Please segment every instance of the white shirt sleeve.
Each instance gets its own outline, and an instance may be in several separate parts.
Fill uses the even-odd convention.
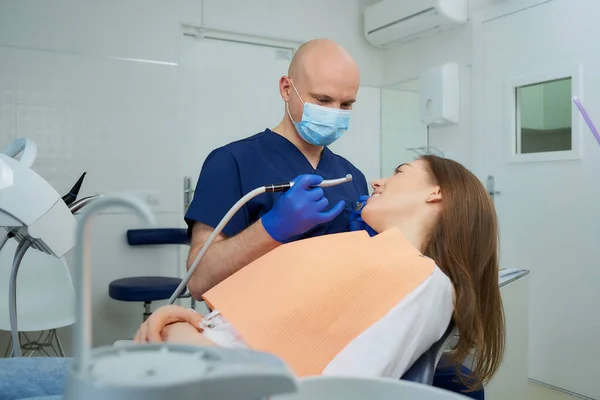
[[[443,336],[451,320],[453,309],[453,287],[448,277],[436,266],[434,272],[422,284],[399,303],[383,318],[360,335],[345,347],[328,365],[323,371],[323,375],[400,378],[421,355]]]

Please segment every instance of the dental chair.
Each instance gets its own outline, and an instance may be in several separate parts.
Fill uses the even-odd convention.
[[[401,380],[413,382],[435,387],[449,392],[458,393],[467,398],[479,400],[484,400],[485,397],[483,388],[469,392],[467,392],[468,388],[461,381],[457,380],[458,374],[456,367],[452,361],[448,359],[445,360],[444,353],[448,348],[449,337],[453,334],[455,325],[451,322],[443,336],[437,342],[433,344],[429,350],[422,354],[402,377]],[[472,372],[466,366],[461,366],[461,371],[464,376],[471,376]]]
[[[409,381],[431,386],[455,393],[459,393],[468,398],[479,400],[484,400],[485,397],[483,388],[469,392],[465,384],[458,380],[458,372],[453,362],[445,357],[444,353],[448,348],[448,344],[450,337],[454,331],[455,325],[451,323],[442,337],[437,342],[433,344],[429,350],[422,354],[402,377],[401,380]],[[471,376],[473,372],[464,366],[460,366],[462,376]]]
[[[433,385],[436,368],[443,354],[446,349],[446,345],[450,336],[454,329],[454,323],[451,322],[442,337],[435,343],[426,352],[422,354],[402,377],[401,380],[404,380],[429,385]]]
[[[169,299],[183,279],[174,277],[154,276],[139,276],[118,279],[113,281],[109,284],[109,296],[113,299],[128,302],[144,302],[144,308],[143,320],[145,321],[152,313],[151,302]],[[163,228],[161,229],[132,229],[127,231],[127,241],[130,246],[159,245],[188,245],[189,247],[190,242],[185,229],[172,228]],[[192,296],[188,292],[181,295],[179,298],[187,298]],[[192,297],[192,308],[195,308],[195,301]]]

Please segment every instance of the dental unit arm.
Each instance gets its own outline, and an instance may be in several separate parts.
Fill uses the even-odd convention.
[[[90,230],[89,223],[93,214],[106,207],[113,206],[122,206],[132,209],[150,225],[154,223],[153,215],[145,204],[134,198],[120,197],[106,197],[93,203],[83,211],[77,230],[75,256],[76,320],[73,349],[74,358],[69,367],[65,400],[124,400],[134,399],[159,400],[175,398],[179,400],[252,400],[268,398],[273,395],[294,392],[298,390],[297,380],[285,364],[274,356],[253,351],[210,347],[188,346],[168,343],[118,346],[110,346],[92,349],[92,312],[91,299]]]

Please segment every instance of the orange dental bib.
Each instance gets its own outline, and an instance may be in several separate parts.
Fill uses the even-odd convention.
[[[202,296],[211,308],[220,312],[240,334],[252,349],[271,353],[283,359],[298,376],[319,375],[334,357],[348,344],[383,317],[430,276],[436,267],[434,261],[425,257],[409,243],[399,230],[392,229],[372,237],[362,231],[322,236],[290,243],[279,247],[250,264],[207,292]]]

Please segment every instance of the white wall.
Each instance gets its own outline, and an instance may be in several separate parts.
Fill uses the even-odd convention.
[[[381,178],[381,149],[382,145],[381,130],[381,109],[382,105],[381,90],[378,88],[362,86],[359,90],[357,99],[359,99],[353,108],[349,130],[337,141],[330,147],[335,153],[339,154],[353,162],[364,174],[368,184],[374,180]]]
[[[451,126],[434,128],[430,128],[429,145],[440,149],[447,156],[468,165],[470,157],[469,131],[470,123],[470,85],[471,41],[468,28],[462,28],[431,37],[408,43],[400,47],[387,51],[384,56],[383,79],[384,85],[389,85],[417,77],[428,68],[451,61],[458,62],[460,70],[460,124]]]
[[[416,158],[417,154],[409,149],[427,146],[427,126],[420,121],[418,97],[418,91],[401,90],[384,88],[381,91],[381,173],[383,177],[391,175],[397,166],[402,163],[411,161]]]
[[[185,125],[178,70],[181,59],[181,22],[200,26],[203,22],[211,28],[302,41],[317,37],[326,37],[336,40],[352,53],[362,70],[362,86],[380,86],[383,53],[364,42],[360,24],[362,7],[371,0],[330,0],[325,4],[317,0],[299,2],[226,0],[189,0],[140,0],[122,1],[64,0],[49,2],[0,0],[0,145],[4,145],[16,137],[29,136],[38,143],[41,152],[34,168],[61,192],[66,191],[84,169],[88,174],[81,195],[99,192],[156,192],[159,204],[152,206],[160,226],[182,226],[182,186],[177,154],[183,154]],[[140,226],[136,217],[120,210],[112,210],[97,220],[93,230],[94,308],[94,343],[99,346],[131,335],[141,320],[142,305],[117,302],[108,298],[107,289],[109,281],[120,277],[142,275],[178,275],[180,258],[176,249],[131,249],[124,243],[125,230]],[[352,132],[371,144],[369,155],[355,152],[347,157],[371,171],[379,170],[379,123],[361,106]],[[366,88],[366,100],[373,104],[378,115],[378,90]],[[5,344],[8,336],[1,333],[0,348]]]
[[[457,160],[465,165],[470,167],[471,159],[470,127],[471,69],[472,57],[471,32],[470,25],[431,37],[408,43],[385,52],[383,66],[383,85],[389,85],[417,77],[428,68],[447,62],[458,62],[460,70],[460,124],[446,127],[430,128],[430,145],[443,151],[446,156]],[[505,0],[469,0],[469,10],[471,14],[475,11],[503,1]]]
[[[260,0],[245,1],[239,0],[205,0],[204,12],[205,12],[204,22],[208,27],[252,34],[290,39],[296,39],[300,41],[325,37],[335,40],[347,49],[355,58],[361,72],[361,84],[365,86],[381,86],[382,51],[368,44],[363,37],[362,22],[362,11],[365,5],[375,2],[374,0],[329,0],[325,1],[313,0],[302,1]]]

